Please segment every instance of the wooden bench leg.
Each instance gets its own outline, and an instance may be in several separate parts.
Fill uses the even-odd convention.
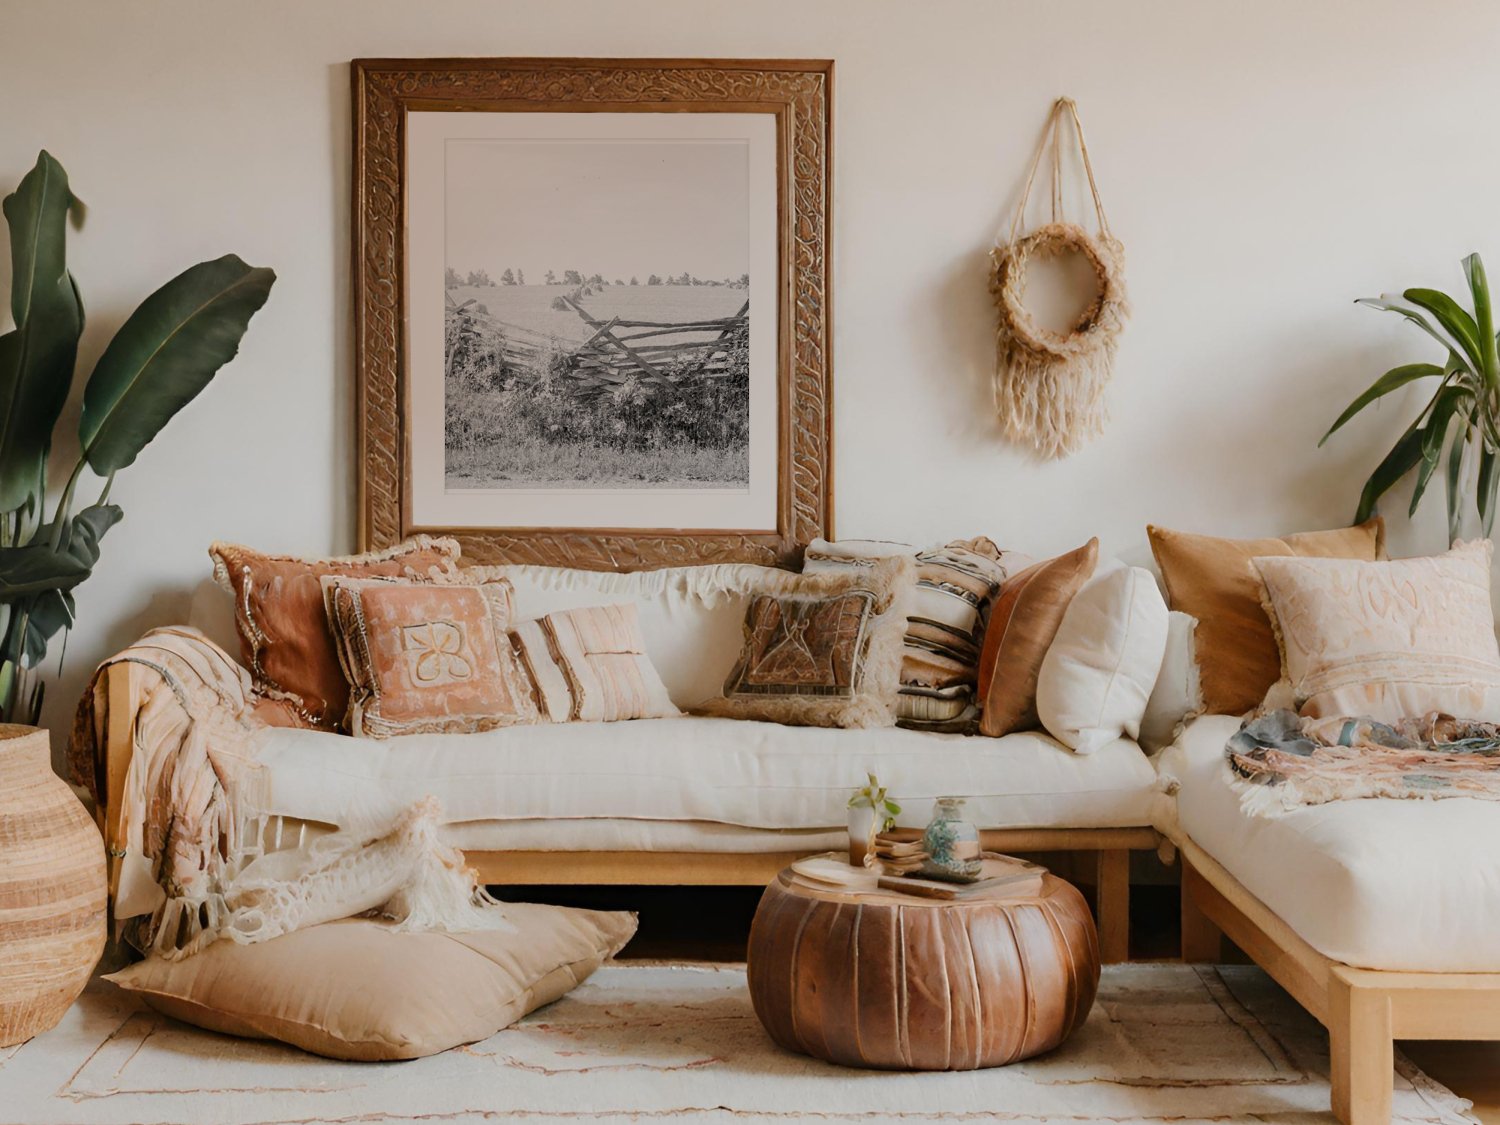
[[[1181,903],[1180,914],[1181,958],[1184,962],[1216,964],[1222,960],[1223,934],[1201,909],[1196,896],[1196,887],[1201,878],[1183,857],[1181,861]]]
[[[1333,1114],[1345,1125],[1389,1125],[1392,1099],[1393,1045],[1390,1000],[1383,992],[1357,987],[1335,968],[1330,977],[1328,1023],[1330,1038],[1332,1101]]]
[[[1098,924],[1101,962],[1105,964],[1121,963],[1128,960],[1130,885],[1130,852],[1125,849],[1110,849],[1097,852],[1096,885]]]

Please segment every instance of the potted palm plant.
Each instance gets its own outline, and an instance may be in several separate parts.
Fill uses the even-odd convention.
[[[112,481],[236,353],[251,316],[265,303],[276,275],[268,268],[252,268],[233,254],[194,265],[148,296],[123,324],[103,351],[84,385],[75,461],[49,512],[48,464],[59,419],[72,388],[85,313],[79,289],[65,263],[68,216],[82,214],[63,167],[46,151],[2,205],[10,236],[12,268],[11,312],[16,326],[0,337],[0,722],[35,724],[43,701],[43,683],[33,672],[45,657],[50,641],[74,620],[73,590],[90,575],[100,556],[100,540],[124,516],[120,506],[108,502]],[[77,493],[86,467],[105,482],[96,501],[77,506]]]
[[[1500,366],[1493,312],[1484,267],[1478,252],[1462,259],[1472,311],[1444,292],[1419,287],[1356,302],[1402,316],[1440,345],[1446,356],[1442,363],[1414,363],[1397,366],[1380,377],[1345,409],[1322,439],[1319,446],[1366,407],[1401,388],[1424,379],[1437,379],[1433,393],[1372,473],[1362,491],[1354,522],[1362,522],[1375,513],[1379,499],[1410,471],[1417,473],[1408,512],[1414,514],[1439,466],[1443,466],[1450,542],[1458,539],[1466,510],[1476,510],[1485,536],[1491,533],[1496,513],[1496,496],[1500,483]]]

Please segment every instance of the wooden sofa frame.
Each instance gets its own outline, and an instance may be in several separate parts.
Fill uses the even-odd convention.
[[[765,886],[788,864],[813,852],[805,850],[762,853],[607,851],[469,851],[464,856],[485,884],[504,886],[570,885],[638,885]],[[1161,839],[1153,828],[1024,828],[983,831],[982,844],[986,849],[1004,852],[1094,852],[1094,879],[1101,959],[1106,964],[1128,960],[1131,850],[1156,850]],[[134,750],[135,719],[142,694],[142,677],[154,674],[138,663],[120,662],[105,669],[108,713],[105,736],[106,784],[98,819],[110,853],[110,901],[117,889],[119,810],[127,769]]]
[[[1195,843],[1185,839],[1178,843],[1182,864],[1182,960],[1213,963],[1222,960],[1222,939],[1227,936],[1327,1028],[1330,1036],[1332,1111],[1344,1125],[1388,1125],[1391,1116],[1394,1039],[1500,1040],[1500,974],[1377,971],[1356,968],[1333,960],[1318,952]]]

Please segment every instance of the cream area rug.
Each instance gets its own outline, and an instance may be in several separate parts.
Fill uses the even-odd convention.
[[[287,1125],[315,1122],[735,1122],[902,1122],[957,1121],[1021,1123],[1252,1122],[1291,1125],[1328,1121],[1327,1044],[1320,1027],[1254,968],[1197,969],[1173,964],[1107,967],[1098,1003],[1082,1031],[1052,1054],[1007,1068],[967,1073],[902,1074],[845,1069],[784,1052],[769,1042],[751,1011],[743,968],[626,963],[606,967],[569,996],[482,1043],[423,1060],[385,1064],[337,1063],[271,1043],[242,1041],[207,1033],[153,1014],[106,983],[95,981],[58,1028],[20,1047],[0,1049],[0,1120],[8,1124]],[[1466,1103],[1402,1060],[1396,1082],[1396,1122],[1471,1123]]]

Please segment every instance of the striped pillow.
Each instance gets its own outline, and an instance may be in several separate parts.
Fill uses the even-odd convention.
[[[1003,552],[988,538],[980,537],[922,550],[904,544],[875,541],[816,541],[805,550],[804,573],[870,566],[880,558],[909,554],[917,560],[917,584],[908,618],[897,708],[898,725],[929,730],[967,731],[973,729],[979,715],[974,696],[979,658],[989,607],[1005,579],[1031,562],[1015,552]]]
[[[512,643],[535,687],[538,708],[551,722],[604,722],[643,718],[672,717],[680,715],[645,652],[636,605],[627,603],[557,612],[517,626],[511,633]]]

